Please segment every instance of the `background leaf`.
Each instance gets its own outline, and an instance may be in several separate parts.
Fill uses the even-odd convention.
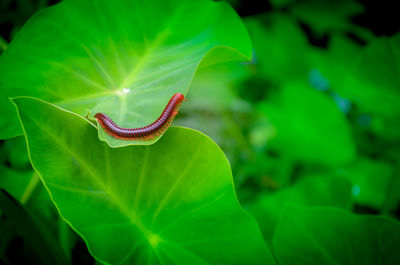
[[[100,260],[113,264],[131,264],[135,262],[142,264],[241,264],[245,263],[258,264],[274,264],[272,259],[254,220],[240,208],[234,192],[232,178],[228,162],[219,148],[208,138],[198,132],[182,128],[172,127],[160,141],[150,146],[141,146],[112,149],[96,137],[96,130],[89,122],[78,116],[49,104],[32,98],[16,98],[15,102],[25,131],[33,165],[42,177],[61,214],[86,241],[92,254]]]
[[[346,84],[341,87],[343,95],[349,97],[365,111],[385,115],[399,115],[400,111],[400,107],[397,100],[400,95],[400,90],[398,86],[400,82],[400,33],[390,38],[384,37],[377,39],[365,48],[361,54],[348,77]]]
[[[400,243],[400,223],[392,219],[386,217],[368,216],[361,216],[335,209],[325,208],[308,208],[292,205],[294,206],[288,206],[278,225],[274,240],[275,253],[280,264],[284,265],[289,264],[293,265],[298,264],[347,264],[351,265],[360,264],[398,264],[400,260],[398,253],[398,247]]]
[[[309,206],[328,206],[351,210],[352,203],[351,186],[350,182],[344,178],[328,176],[310,175],[300,179],[295,185],[262,195],[259,199],[248,205],[249,210],[255,217],[259,224],[265,240],[272,245],[272,241],[278,221],[285,211],[285,206],[289,203],[294,203]]]
[[[67,260],[58,245],[55,239],[48,230],[44,224],[40,222],[32,215],[24,210],[23,206],[13,199],[8,193],[3,190],[0,190],[0,207],[6,219],[10,220],[11,224],[26,241],[29,249],[32,255],[24,258],[20,257],[20,262],[28,262],[32,264],[67,264],[66,261]],[[3,227],[4,223],[0,223],[0,231]]]
[[[303,83],[288,83],[282,90],[273,97],[259,105],[260,112],[267,116],[272,124],[276,129],[276,136],[270,142],[271,147],[284,151],[286,155],[296,160],[330,166],[345,164],[350,162],[355,158],[356,152],[349,126],[344,116],[335,104],[333,100],[321,92],[315,90]]]
[[[26,146],[25,138],[22,136],[18,137],[15,137],[7,140],[4,144],[5,148],[4,152],[7,152],[7,157],[11,167],[22,171],[26,171],[30,169],[31,169],[30,162]]]
[[[344,0],[337,0],[333,1],[329,0],[325,1],[315,0],[307,0],[303,1],[299,0],[289,10],[304,23],[309,24],[319,36],[330,31],[343,31],[354,32],[366,37],[370,37],[371,33],[365,29],[351,23],[351,17],[362,12],[364,8],[362,4],[356,1]]]
[[[345,36],[345,34],[333,34],[330,38],[326,50],[321,49],[313,53],[312,56],[314,70],[309,73],[310,82],[316,89],[323,90],[332,89],[341,95],[348,95],[341,90],[345,81],[345,80],[362,51],[362,47],[354,41]],[[326,84],[324,88],[323,84],[317,80],[313,79],[313,72],[318,71],[325,80]]]
[[[23,171],[16,171],[18,170],[8,168],[4,166],[0,166],[0,188],[4,189],[14,197],[18,200],[21,200],[24,194],[31,181],[33,182],[37,180],[31,180],[35,178],[35,174],[33,170]]]
[[[171,96],[177,92],[186,94],[193,75],[204,57],[204,65],[230,60],[250,58],[251,44],[245,28],[235,13],[225,2],[176,0],[131,1],[127,0],[112,2],[106,0],[90,1],[67,0],[42,11],[29,20],[13,40],[0,59],[1,114],[0,125],[4,128],[0,133],[0,138],[8,138],[21,133],[15,111],[7,101],[7,97],[20,96],[35,96],[49,101],[84,116],[90,109],[92,117],[96,112],[103,112],[107,114],[123,127],[140,127],[151,123],[159,116]],[[123,145],[126,141],[118,141]]]
[[[268,16],[261,16],[248,18],[245,22],[253,41],[255,50],[255,58],[259,70],[265,77],[269,78],[275,83],[279,83],[287,81],[289,75],[291,81],[300,80],[306,81],[310,67],[310,61],[312,57],[310,57],[311,47],[308,45],[307,38],[293,18],[274,13]],[[296,43],[296,49],[293,48],[293,43]]]
[[[385,37],[379,38],[372,42],[362,51],[351,72],[348,74],[343,86],[336,88],[338,92],[354,101],[363,113],[367,115],[372,131],[385,139],[392,140],[399,140],[400,125],[397,121],[400,117],[400,107],[398,103],[400,96],[400,33],[389,38]]]
[[[380,161],[364,158],[360,158],[357,162],[347,168],[340,171],[338,173],[346,178],[353,184],[352,193],[356,202],[377,209],[381,209],[385,201],[391,180],[394,175],[393,169],[390,164]]]

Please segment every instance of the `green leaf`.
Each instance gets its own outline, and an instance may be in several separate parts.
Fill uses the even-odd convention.
[[[380,210],[385,201],[394,172],[392,166],[385,162],[376,160],[376,159],[361,158],[351,166],[345,169],[341,169],[339,172],[340,175],[348,179],[352,184],[352,194],[356,202],[362,205],[366,205]]]
[[[15,110],[6,97],[23,96],[34,96],[54,103],[78,114],[85,115],[89,109],[92,117],[96,112],[106,113],[118,124],[123,127],[141,127],[155,121],[172,95],[177,92],[186,94],[190,83],[199,64],[206,65],[231,60],[248,59],[251,55],[251,42],[244,26],[231,7],[225,2],[178,0],[153,0],[149,1],[129,0],[114,1],[102,0],[81,1],[77,0],[66,0],[61,3],[46,9],[34,16],[17,35],[0,59],[0,82],[1,92],[0,99],[1,127],[0,138],[8,138],[22,133]],[[119,141],[112,146],[126,145],[126,141]],[[138,144],[132,141],[128,144]]]
[[[112,264],[271,264],[274,262],[264,242],[254,219],[242,210],[238,203],[233,187],[232,177],[228,161],[218,146],[203,134],[188,129],[172,127],[160,141],[150,146],[134,146],[112,149],[98,139],[96,130],[91,123],[79,116],[42,101],[30,98],[18,98],[13,100],[18,108],[19,116],[24,129],[33,166],[40,174],[60,213],[87,242],[90,251],[98,260]]]
[[[292,203],[310,206],[330,206],[350,210],[352,204],[351,187],[351,183],[344,178],[338,177],[322,176],[312,175],[303,178],[293,186],[281,189],[273,193],[264,194],[261,198],[254,203],[249,205],[249,210],[257,220],[259,224],[265,240],[269,243],[272,241],[276,226],[280,217],[281,217],[287,204]]]
[[[342,86],[337,88],[339,93],[349,98],[355,102],[361,111],[371,115],[371,129],[380,136],[392,140],[399,140],[399,135],[400,125],[398,121],[400,118],[400,106],[398,103],[400,96],[400,33],[390,38],[384,37],[377,39],[367,46],[361,54],[347,78]]]
[[[13,168],[20,169],[22,170],[31,169],[27,150],[25,140],[26,139],[22,136],[18,137],[16,137],[6,140],[4,144],[8,155],[8,161]]]
[[[0,188],[4,189],[16,199],[20,201],[23,196],[24,192],[29,184],[35,173],[31,170],[25,171],[19,171],[12,169],[10,169],[4,166],[0,166]]]
[[[367,46],[354,66],[353,70],[345,85],[339,88],[343,95],[355,101],[360,107],[364,111],[375,113],[381,115],[400,115],[400,105],[397,103],[400,96],[400,33],[390,38],[384,37],[377,39]]]
[[[316,91],[302,83],[288,83],[278,95],[274,99],[259,105],[260,112],[267,116],[276,129],[276,137],[270,141],[271,147],[277,148],[286,154],[296,160],[330,166],[335,166],[345,164],[351,162],[355,157],[355,148],[351,133],[349,124],[344,116],[339,110],[331,98],[319,91]]]
[[[33,170],[21,171],[13,169],[8,168],[4,166],[0,166],[0,188],[4,189],[10,194],[17,200],[29,209],[35,214],[43,219],[50,220],[52,221],[54,216],[55,208],[53,207],[49,196],[40,180],[39,176]]]
[[[279,83],[284,83],[288,81],[299,80],[306,81],[311,68],[310,55],[311,49],[305,35],[294,19],[278,14],[273,14],[268,16],[252,17],[246,20],[245,22],[253,41],[255,50],[255,59],[261,73],[274,82]],[[296,43],[296,48],[293,48],[293,43]]]
[[[343,84],[351,69],[362,50],[361,46],[356,43],[347,37],[343,34],[333,34],[330,38],[328,45],[327,50],[319,50],[319,52],[313,53],[313,64],[315,68],[319,70],[324,77],[328,80],[330,88],[343,94],[340,90]]]
[[[367,30],[351,23],[350,17],[362,13],[364,9],[363,5],[357,1],[341,0],[330,1],[310,0],[305,1],[299,1],[289,8],[291,13],[298,17],[303,23],[307,23],[311,27],[321,36],[326,33],[332,31],[353,32],[365,38],[370,38],[372,34]]]
[[[59,247],[57,242],[44,224],[40,222],[32,215],[28,212],[24,210],[24,208],[7,193],[3,190],[0,190],[0,208],[7,219],[11,220],[14,227],[33,251],[34,255],[27,261],[33,264],[67,264],[64,255]]]
[[[337,209],[323,208],[308,208],[296,206],[289,206],[280,220],[274,239],[274,243],[275,251],[279,264],[286,265],[307,264],[311,265],[338,264],[354,265],[363,264],[367,265],[384,264],[400,264],[400,256],[398,250],[400,243],[400,223],[394,220],[385,217],[377,216],[360,216]]]

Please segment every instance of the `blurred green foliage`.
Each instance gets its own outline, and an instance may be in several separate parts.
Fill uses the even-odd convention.
[[[253,61],[230,66],[236,78],[231,78],[224,67],[200,71],[194,81],[189,97],[197,107],[187,106],[181,124],[191,121],[190,125],[212,136],[227,154],[233,169],[238,195],[242,203],[257,219],[266,241],[275,252],[273,241],[278,223],[288,227],[289,218],[296,220],[302,213],[312,219],[323,213],[316,211],[309,211],[304,208],[296,209],[296,215],[282,216],[287,203],[334,208],[339,208],[359,214],[379,214],[398,219],[400,192],[400,159],[399,96],[400,35],[388,36],[374,36],[371,31],[352,23],[350,17],[363,12],[363,6],[354,1],[270,1],[273,9],[265,13],[243,18],[254,42]],[[343,214],[332,210],[332,217],[327,217],[323,224],[313,227],[304,227],[303,233],[324,233]],[[323,242],[317,242],[293,255],[305,258],[297,264],[307,264],[313,257],[310,251],[323,254],[326,250],[316,248]],[[371,232],[368,240],[383,240],[389,249],[397,253],[396,242],[379,238]],[[336,264],[359,264],[365,262],[370,258],[351,261],[339,258]],[[363,233],[361,228],[349,224],[342,233]],[[400,260],[399,255],[392,253],[384,264],[394,264]],[[328,35],[326,43],[316,45],[312,41]],[[330,258],[319,259],[315,264],[330,264]],[[374,252],[370,262],[374,264],[374,258],[387,254]],[[285,264],[296,264],[294,259],[281,261]],[[335,242],[335,238],[330,234],[325,237]],[[360,239],[349,244],[364,244]],[[327,252],[332,251],[334,246],[328,246]],[[368,251],[352,249],[355,256],[358,251]],[[294,235],[287,234],[289,242]],[[343,225],[351,221],[345,218]],[[370,219],[366,218],[364,223],[369,224]],[[368,242],[360,248],[368,248]],[[214,94],[226,96],[216,98]],[[304,30],[304,25],[312,31]]]
[[[364,13],[364,8],[358,1],[270,0],[270,9],[263,13],[242,18],[253,41],[253,58],[250,62],[220,64],[199,69],[192,83],[188,103],[184,105],[175,124],[197,129],[207,134],[222,148],[231,163],[237,196],[241,203],[256,219],[266,242],[279,264],[376,264],[379,260],[383,264],[400,264],[399,243],[400,161],[400,33],[390,36],[375,36],[372,31],[353,23],[352,16]],[[75,234],[56,213],[46,192],[32,170],[23,138],[17,137],[0,143],[0,187],[22,202],[24,207],[47,225],[54,235],[68,262],[87,264],[93,261]],[[17,1],[16,9],[10,8],[12,1],[3,1],[1,5],[3,15],[0,23],[12,24],[11,34],[0,36],[0,50],[6,49],[7,43],[31,14],[45,5],[47,1]],[[15,264],[10,257],[18,247],[13,243],[21,233],[11,226],[19,225],[24,228],[25,223],[11,224],[5,217],[4,205],[0,205],[0,259],[7,264]],[[73,247],[79,246],[83,257],[77,258]],[[227,1],[235,7],[240,7],[244,1]],[[26,252],[32,251],[28,244]]]
[[[279,264],[379,264],[398,264],[400,260],[398,252],[398,242],[400,235],[400,223],[383,216],[360,216],[347,212],[332,208],[309,208],[289,205],[286,209],[280,222],[276,230],[276,234],[274,238],[274,246]]]

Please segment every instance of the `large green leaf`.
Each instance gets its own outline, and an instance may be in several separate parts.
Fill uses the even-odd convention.
[[[304,162],[308,162],[331,166],[336,166],[351,162],[355,157],[355,148],[351,133],[349,124],[332,99],[321,92],[315,90],[303,83],[288,83],[279,94],[274,98],[259,105],[260,112],[267,116],[276,129],[276,137],[272,139],[270,145],[275,147],[294,159]]]
[[[229,60],[246,59],[251,56],[251,43],[245,28],[236,14],[225,2],[178,0],[121,0],[117,1],[99,0],[82,1],[76,0],[66,0],[61,3],[46,9],[34,16],[17,35],[0,59],[0,101],[1,125],[0,139],[22,134],[14,108],[7,101],[7,97],[20,96],[33,96],[49,101],[84,116],[90,109],[92,117],[96,112],[103,112],[107,114],[123,127],[140,127],[153,122],[160,114],[171,96],[177,92],[186,93],[195,72],[201,61],[206,65]],[[126,141],[113,141],[112,146],[125,145]]]
[[[360,45],[350,39],[343,34],[333,34],[330,38],[327,49],[322,51],[322,49],[317,52],[313,53],[313,66],[320,71],[323,76],[327,79],[329,88],[330,88],[341,93],[343,93],[339,91],[343,85],[343,83],[348,75],[352,67],[362,50]]]
[[[374,159],[370,159],[363,157],[349,167],[339,170],[338,174],[348,179],[353,184],[352,193],[356,202],[362,205],[366,205],[376,209],[381,209],[386,199],[394,173],[393,167],[388,163]]]
[[[273,261],[257,227],[255,220],[241,209],[235,195],[229,164],[225,156],[215,143],[201,133],[188,129],[172,127],[160,141],[150,146],[133,146],[113,149],[97,139],[97,132],[93,125],[79,116],[39,100],[28,98],[16,98],[15,101],[26,136],[33,166],[40,174],[60,213],[86,241],[91,252],[98,260],[113,264],[271,264]]]
[[[358,106],[361,111],[371,115],[371,120],[370,125],[373,131],[381,136],[390,140],[399,140],[400,123],[398,121],[400,118],[400,105],[398,104],[400,96],[400,32],[394,36],[389,38],[385,37],[377,39],[365,48],[356,62],[351,72],[348,76],[343,86],[336,88],[343,95],[354,101]]]
[[[275,251],[279,264],[286,265],[306,264],[311,265],[313,264],[320,265],[328,264],[333,265],[338,264],[354,265],[363,264],[367,265],[384,264],[390,265],[395,264],[400,264],[399,246],[400,244],[400,223],[387,217],[375,216],[360,216],[337,209],[327,208],[309,208],[290,206],[286,210],[278,225],[274,240]]]
[[[280,83],[296,80],[301,80],[306,81],[311,68],[310,61],[310,53],[312,49],[308,43],[306,36],[293,18],[279,14],[273,14],[268,16],[251,17],[245,21],[250,34],[254,43],[255,53],[255,59],[261,73],[275,82]],[[293,43],[296,43],[296,47],[293,49]]]
[[[344,86],[338,88],[342,94],[352,99],[359,105],[362,110],[382,115],[400,115],[400,107],[397,100],[400,96],[400,33],[390,38],[385,37],[377,39],[367,46],[354,66],[353,70]]]
[[[350,210],[352,205],[351,190],[351,183],[344,178],[327,176],[319,176],[313,175],[300,179],[300,181],[290,187],[279,190],[274,193],[264,194],[260,199],[249,205],[249,210],[255,217],[259,224],[265,240],[269,243],[272,242],[273,237],[278,220],[283,214],[285,207],[288,203],[293,203],[310,206],[330,206]]]

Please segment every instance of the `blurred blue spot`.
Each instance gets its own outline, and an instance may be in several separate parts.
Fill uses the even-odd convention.
[[[361,114],[363,115],[358,116],[357,121],[358,124],[364,127],[370,127],[371,122],[371,118],[370,116],[366,114]]]
[[[352,106],[351,105],[351,101],[336,94],[337,93],[332,93],[332,96],[336,104],[341,111],[342,113],[346,114],[350,111]]]
[[[359,195],[361,190],[359,186],[358,185],[354,185],[352,188],[352,194],[353,196],[357,196]]]
[[[328,80],[324,77],[323,76],[320,71],[316,69],[312,69],[309,73],[309,81],[311,86],[315,89],[319,91],[325,91],[329,90],[330,85]]]

